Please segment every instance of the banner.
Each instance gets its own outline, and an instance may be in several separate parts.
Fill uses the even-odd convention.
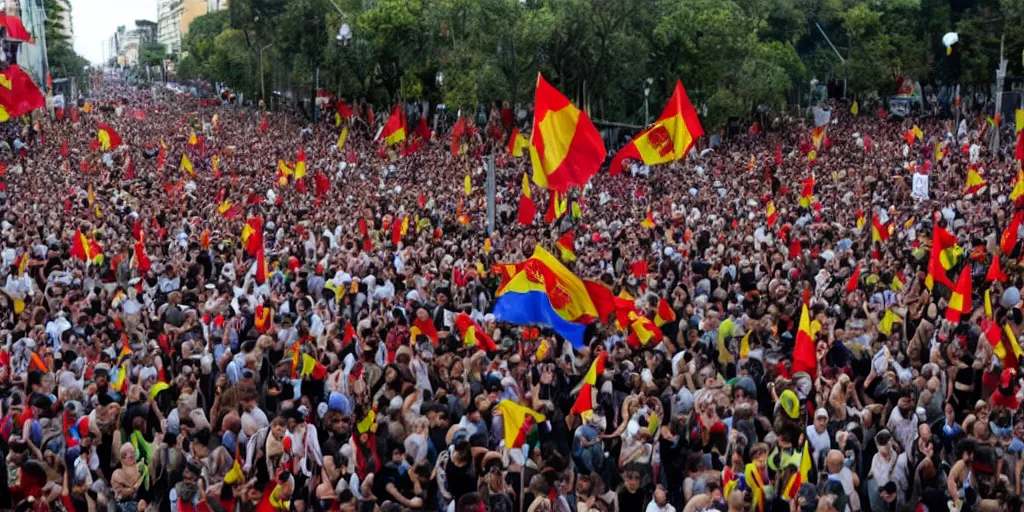
[[[929,175],[925,174],[915,173],[913,174],[912,189],[912,197],[916,199],[929,200]]]
[[[820,127],[826,125],[830,122],[831,118],[831,110],[823,109],[819,107],[814,107],[813,109],[814,123],[815,127]]]

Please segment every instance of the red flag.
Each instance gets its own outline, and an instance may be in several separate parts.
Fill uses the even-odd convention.
[[[0,14],[0,27],[6,28],[7,37],[8,39],[32,43],[34,41],[31,35],[26,29],[20,18],[16,16],[9,16],[5,14]]]
[[[368,236],[368,230],[367,223],[364,217],[359,220],[359,227],[361,235],[365,237]]]
[[[343,99],[339,99],[336,104],[336,109],[343,119],[348,119],[352,117],[353,113],[351,109],[347,105]]]
[[[330,187],[330,182],[326,175],[322,173],[318,172],[314,175],[315,187],[315,193],[317,197],[321,197],[329,191]]]
[[[373,250],[373,245],[371,240],[369,236],[364,236],[363,241],[363,249],[365,252],[369,252]]]
[[[265,112],[259,127],[259,132],[261,133],[265,133],[268,129],[269,125],[268,124],[267,114]]]
[[[849,293],[855,291],[858,287],[860,275],[861,271],[859,266],[856,266],[846,286],[846,292]]]
[[[431,137],[431,132],[426,120],[426,116],[421,116],[417,124],[414,134],[422,140],[425,141],[429,141]]]
[[[631,268],[632,275],[637,278],[644,278],[649,272],[649,263],[645,260],[639,260],[632,263]]]
[[[781,144],[776,144],[774,151],[774,156],[775,162],[777,166],[781,166],[783,161],[782,150]]]
[[[457,157],[460,151],[460,147],[461,143],[459,139],[466,134],[466,122],[464,118],[460,116],[455,125],[452,131],[451,150],[452,157]]]
[[[789,245],[788,259],[792,260],[796,258],[801,254],[802,250],[800,241],[798,238],[794,238]]]
[[[135,243],[134,249],[135,263],[140,274],[144,274],[150,270],[151,264],[149,259],[146,253],[144,243],[140,242]]]
[[[113,151],[118,148],[122,143],[122,138],[111,127],[101,122],[97,124],[98,128],[96,140],[98,143],[100,149]]]
[[[1018,232],[1021,224],[1024,219],[1024,211],[1017,211],[1012,218],[1010,223],[1006,230],[1002,233],[1000,240],[1000,249],[1003,255],[1009,256],[1013,251],[1018,241]]]
[[[127,156],[125,170],[123,177],[126,180],[131,180],[135,179],[134,164],[133,159],[129,156]]]
[[[1001,268],[1000,259],[998,255],[993,255],[992,262],[985,276],[985,282],[994,282],[992,281],[1006,282],[1009,278]]]
[[[869,136],[865,135],[863,138],[865,152],[870,152],[871,148],[871,140]]]
[[[532,181],[542,188],[563,192],[573,186],[583,187],[598,170],[607,154],[602,138],[586,112],[577,108],[560,92],[552,86],[538,73],[535,95],[534,127],[531,132],[530,152],[533,171]],[[617,158],[632,156],[630,148],[647,161],[645,149],[638,146],[641,138],[646,141],[658,163],[680,158],[686,154],[675,154],[677,149],[689,147],[695,135],[702,134],[699,125],[691,126],[689,122],[684,122],[682,112],[676,111],[671,118],[662,121],[675,127],[681,125],[674,133],[668,131],[668,127],[660,124],[655,128],[659,138],[639,137],[620,152]],[[667,134],[668,138],[677,137],[667,158],[661,153],[668,145],[663,133]],[[677,91],[681,90],[681,84],[677,84]]]
[[[533,201],[529,196],[522,194],[520,197],[517,219],[520,223],[526,226],[530,226],[535,218],[537,211]]]
[[[77,123],[79,120],[79,115],[78,108],[72,105],[71,110],[71,118],[73,123]]]
[[[256,256],[255,280],[257,284],[265,284],[268,275],[265,257],[265,251],[262,246],[258,248]]]
[[[343,339],[343,344],[347,345],[356,337],[356,333],[350,321],[346,321],[345,329]]]
[[[393,246],[397,247],[402,238],[401,231],[401,223],[397,217],[391,222],[391,235]]]
[[[1017,141],[1015,151],[1015,159],[1019,161],[1024,161],[1024,129],[1017,133]]]
[[[66,140],[62,142],[61,150],[61,154],[62,158],[66,159],[68,156],[68,143]]]
[[[372,129],[374,126],[374,115],[372,105],[368,104],[366,106],[366,118],[368,124]]]

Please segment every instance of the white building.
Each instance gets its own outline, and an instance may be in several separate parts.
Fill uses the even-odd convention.
[[[184,4],[183,0],[157,0],[157,42],[164,45],[168,54],[179,53],[181,49],[182,35],[181,18],[184,11]]]
[[[69,46],[74,47],[75,35],[72,14],[72,5],[70,0],[65,0],[63,4],[64,9],[61,14],[61,23],[63,27],[62,33],[67,39]]]
[[[210,13],[220,11],[228,8],[228,4],[229,0],[207,0],[207,12]]]

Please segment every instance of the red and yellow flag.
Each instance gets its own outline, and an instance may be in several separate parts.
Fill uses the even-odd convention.
[[[956,240],[950,233],[940,226],[936,225],[933,231],[933,237],[929,260],[928,271],[925,281],[927,287],[930,291],[936,282],[951,289],[955,288],[952,282],[948,277],[946,273],[948,269],[952,268],[953,264],[951,252],[955,251],[956,244]]]
[[[122,143],[122,138],[109,126],[102,122],[98,123],[97,140],[100,148],[105,151],[116,150]]]
[[[647,165],[659,164],[681,159],[688,153],[695,140],[704,134],[696,113],[688,97],[681,81],[677,81],[674,92],[660,117],[655,121],[654,125],[640,133],[614,156],[609,169],[610,174],[614,175],[621,171],[623,159],[641,160]]]
[[[767,226],[770,228],[774,226],[777,220],[778,216],[774,201],[769,201],[767,205],[766,211],[767,219]]]
[[[793,353],[792,372],[795,373],[803,371],[808,373],[814,381],[817,377],[817,365],[816,348],[810,328],[809,310],[805,301],[802,307],[801,316],[799,322],[799,326]]]
[[[969,266],[965,266],[954,288],[946,308],[945,318],[949,321],[955,323],[959,322],[961,314],[970,314],[971,310],[971,278]]]
[[[12,64],[4,71],[0,73],[0,121],[6,121],[11,118],[16,118],[28,113],[37,108],[45,108],[46,102],[41,90],[32,80],[29,75],[16,64]]]
[[[301,180],[305,176],[306,172],[306,156],[303,148],[301,146],[297,153],[296,161],[294,171],[294,178],[297,180]]]
[[[556,245],[560,251],[561,255],[561,260],[564,262],[571,262],[576,260],[574,244],[574,235],[572,230],[567,232],[557,240]]]
[[[406,136],[406,120],[404,112],[400,105],[395,105],[389,118],[383,129],[382,134],[387,145],[393,145],[405,140]]]
[[[827,125],[823,125],[816,128],[811,132],[811,138],[815,151],[820,151],[821,146],[825,136],[827,129]]]
[[[676,315],[667,300],[663,297],[660,297],[658,306],[654,322],[657,327],[660,327],[668,323],[676,321]]]
[[[524,173],[523,177],[522,188],[517,215],[517,220],[522,224],[527,226],[531,225],[537,212],[535,205],[532,199],[528,176]]]
[[[975,194],[982,190],[987,184],[987,183],[980,175],[975,168],[969,166],[965,186],[964,195],[970,195]]]
[[[572,414],[580,414],[584,416],[584,420],[588,419],[589,414],[592,414],[593,406],[592,390],[596,385],[597,379],[604,371],[607,356],[607,352],[602,352],[593,362],[583,380],[581,388],[576,400],[571,410]],[[538,357],[539,361],[543,357]]]
[[[515,157],[522,157],[524,154],[523,150],[531,145],[529,141],[519,130],[517,126],[513,131],[509,141],[508,154]]]
[[[877,242],[886,242],[890,240],[889,224],[882,224],[880,223],[877,215],[872,215],[872,241]]]
[[[814,200],[813,196],[815,184],[815,177],[812,175],[801,183],[802,187],[799,202],[799,206],[806,208],[810,207]]]
[[[519,448],[526,443],[531,431],[537,424],[546,421],[546,416],[529,408],[507,399],[503,399],[496,405],[496,410],[501,413],[505,445],[507,449]]]
[[[600,135],[586,113],[577,108],[563,95],[538,74],[535,98],[535,113],[530,142],[530,152],[533,171],[533,181],[540,187],[562,192],[573,186],[583,187],[596,172],[605,159],[607,153]]]
[[[469,315],[463,312],[456,316],[454,322],[456,327],[462,336],[465,346],[474,346],[481,350],[488,352],[496,351],[498,349],[492,337],[485,332]]]

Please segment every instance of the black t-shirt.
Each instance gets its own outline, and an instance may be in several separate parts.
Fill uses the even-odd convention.
[[[631,493],[624,488],[618,492],[619,510],[626,511],[641,511],[645,510],[647,505],[650,500],[650,493],[648,489],[642,488],[638,489],[636,493]]]
[[[478,491],[476,485],[477,479],[475,470],[472,463],[468,463],[464,466],[459,466],[452,461],[446,466],[446,475],[450,491],[453,497],[453,501],[457,502],[463,495]]]
[[[397,467],[392,463],[388,463],[377,472],[374,477],[373,492],[377,499],[378,504],[383,504],[384,501],[394,501],[394,497],[387,491],[387,484],[395,484],[397,488],[400,475]]]

